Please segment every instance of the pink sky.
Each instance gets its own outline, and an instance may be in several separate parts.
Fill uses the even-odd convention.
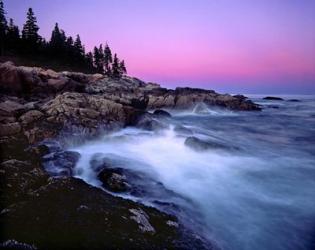
[[[210,88],[225,92],[256,93],[315,93],[315,1],[301,0],[176,0],[169,1],[165,0],[154,1],[144,0],[66,0],[43,1],[37,0],[3,0],[9,17],[13,17],[20,26],[25,22],[25,14],[28,7],[32,7],[37,16],[41,34],[48,39],[55,22],[70,35],[80,34],[87,49],[107,41],[115,52],[126,61],[129,74],[148,81],[157,82],[165,86],[172,87],[183,85]]]

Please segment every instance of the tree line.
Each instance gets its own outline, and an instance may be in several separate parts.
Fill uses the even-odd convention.
[[[95,46],[92,52],[85,53],[85,48],[81,41],[79,34],[74,39],[70,36],[67,36],[64,30],[60,29],[58,23],[56,23],[49,41],[47,41],[38,34],[39,28],[37,24],[37,19],[31,7],[27,12],[26,21],[21,32],[18,26],[14,24],[12,17],[7,22],[3,1],[0,0],[0,56],[8,55],[29,56],[39,55],[46,60],[53,60],[57,61],[61,64],[77,66],[79,68],[84,68],[86,72],[104,74],[110,77],[116,78],[120,78],[127,72],[124,60],[120,60],[115,52],[114,56],[111,50],[107,43],[104,45]]]

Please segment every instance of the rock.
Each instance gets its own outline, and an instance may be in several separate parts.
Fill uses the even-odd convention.
[[[21,130],[21,127],[19,123],[18,122],[14,122],[12,123],[0,124],[0,136],[10,136],[18,134]]]
[[[168,112],[167,111],[158,109],[157,111],[156,109],[153,113],[153,115],[157,116],[158,117],[171,117],[171,114]]]
[[[24,110],[24,106],[21,104],[13,101],[7,100],[8,101],[1,102],[0,105],[0,115],[16,115],[20,112]]]
[[[65,86],[68,82],[68,79],[66,78],[61,78],[57,79],[51,78],[50,80],[49,78],[47,82],[48,86],[49,86],[58,91],[59,90],[60,90],[65,87]]]
[[[230,147],[216,142],[210,141],[204,141],[196,137],[190,136],[192,137],[188,137],[185,141],[185,145],[197,151],[203,151],[211,149],[218,149],[222,150],[227,149],[237,149],[234,147]]]
[[[73,174],[73,170],[77,163],[81,155],[77,152],[71,151],[62,151],[60,152],[56,152],[49,154],[45,155],[43,158],[43,163],[46,170],[50,175],[59,176],[70,176]]]
[[[9,249],[16,250],[37,250],[36,246],[20,242],[19,242],[15,240],[11,239],[1,243],[0,244],[0,249],[7,250],[11,250]]]
[[[0,157],[1,161],[3,161],[13,159],[25,160],[28,156],[25,150],[28,146],[29,145],[26,137],[19,135],[15,136],[6,136],[0,137]]]
[[[262,99],[266,100],[277,100],[282,101],[283,99],[284,98],[270,96],[265,97]]]
[[[93,95],[89,95],[78,93],[74,93],[66,92],[58,96],[43,106],[42,109],[49,117],[50,121],[54,121],[55,123],[66,124],[70,124],[83,127],[90,128],[98,128],[100,124],[107,124],[114,123],[123,125],[126,120],[126,116],[125,111],[122,105],[109,100],[105,99],[101,96]]]
[[[146,130],[152,131],[164,129],[168,128],[168,125],[163,123],[162,122],[155,119],[154,119],[152,115],[148,113],[146,113],[139,117],[135,125],[138,129],[139,128]]]
[[[127,183],[127,179],[125,175],[123,173],[122,169],[112,169],[104,168],[98,175],[98,177],[103,184],[104,187],[110,191],[115,192],[125,192],[129,189],[130,185]]]
[[[148,232],[154,234],[155,232],[155,230],[149,222],[149,220],[148,222],[149,217],[143,210],[139,209],[129,209],[129,211],[134,215],[129,217],[134,220],[139,224],[139,227],[143,233]],[[167,221],[166,223],[168,225],[169,225]]]
[[[26,196],[29,195],[35,190],[46,183],[48,177],[46,173],[42,170],[40,166],[31,163],[26,161],[21,161],[13,159],[12,160],[8,160],[0,164],[1,193],[2,193],[1,198],[3,204],[9,204],[14,201],[22,199]]]
[[[301,102],[301,100],[295,99],[290,99],[287,101],[292,102]]]
[[[5,62],[7,63],[0,64],[0,83],[1,83],[0,87],[2,91],[12,93],[19,93],[23,90],[22,81],[20,74],[12,62]]]
[[[149,207],[111,195],[97,188],[90,186],[79,179],[69,178],[50,178],[47,184],[34,191],[30,199],[7,206],[5,213],[0,214],[0,222],[3,230],[0,236],[0,243],[12,239],[29,244],[34,244],[40,249],[66,249],[70,248],[77,249],[208,249],[205,244],[193,234],[186,232],[180,224],[176,227],[169,225],[169,221],[177,222],[176,218]]]
[[[20,116],[19,120],[21,121],[22,125],[26,126],[27,125],[36,121],[43,117],[44,115],[43,113],[37,110],[31,110],[25,113],[21,116]]]

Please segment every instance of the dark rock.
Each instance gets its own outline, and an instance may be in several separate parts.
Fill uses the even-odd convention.
[[[98,177],[103,184],[104,187],[110,191],[115,192],[127,192],[130,187],[131,186],[127,183],[127,179],[126,177],[123,173],[123,170],[121,169],[115,168],[117,169],[104,168],[98,175]]]
[[[1,192],[1,205],[17,201],[24,198],[31,193],[46,183],[48,176],[39,165],[34,164],[26,161],[21,161],[13,159],[12,160],[8,160],[0,164],[0,177],[1,183],[0,188]]]
[[[262,99],[266,100],[278,100],[282,101],[283,99],[284,98],[270,96],[265,97]]]
[[[301,102],[301,100],[295,99],[290,99],[287,101],[292,102]]]
[[[144,110],[147,108],[148,103],[149,99],[145,96],[142,98],[132,98],[131,101],[131,106],[137,109]]]
[[[11,159],[25,160],[28,156],[25,150],[28,146],[29,145],[26,137],[24,136],[3,136],[5,137],[0,137],[0,160],[3,161]]]
[[[268,108],[277,109],[279,109],[279,106],[273,105],[267,105]]]
[[[30,199],[7,206],[6,211],[0,214],[0,221],[3,230],[0,236],[0,241],[3,242],[12,239],[29,244],[34,244],[40,249],[147,249],[210,249],[196,236],[185,231],[174,217],[156,210],[131,201],[112,196],[99,189],[88,185],[81,180],[73,178],[50,178],[47,184],[36,190]]]
[[[15,240],[10,239],[2,243],[0,243],[0,249],[7,250],[35,250],[37,249],[36,246],[24,243],[19,242]]]
[[[171,117],[171,114],[168,112],[164,110],[158,109],[159,110],[155,110],[153,113],[153,115],[157,116],[158,117]]]
[[[191,136],[193,137],[188,137],[185,141],[185,145],[197,151],[203,151],[211,149],[218,149],[222,150],[227,149],[237,149],[234,147],[230,147],[216,142],[210,141],[204,141],[198,138]]]

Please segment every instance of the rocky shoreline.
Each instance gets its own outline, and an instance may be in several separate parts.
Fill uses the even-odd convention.
[[[68,137],[89,139],[108,131],[133,126],[149,130],[164,128],[157,118],[170,115],[161,109],[187,109],[199,103],[233,110],[256,111],[261,108],[243,96],[222,95],[210,90],[187,88],[165,89],[154,83],[146,83],[138,79],[125,76],[120,79],[112,79],[99,74],[90,75],[72,72],[56,72],[34,67],[17,67],[11,62],[0,64],[0,148],[1,160],[0,167],[1,189],[0,219],[1,231],[0,241],[2,248],[11,249],[64,249],[68,248],[93,249],[105,248],[114,249],[162,249],[166,248],[185,249],[213,249],[202,238],[187,230],[174,216],[168,215],[154,208],[114,196],[71,176],[71,171],[65,171],[51,177],[42,166],[46,156],[55,152],[53,148],[41,143],[46,140],[59,140]],[[109,187],[123,189],[120,173],[104,172],[102,178],[110,178]],[[217,147],[219,145],[203,145],[202,147]],[[191,139],[190,145],[196,144],[195,140]],[[148,110],[157,110],[149,114]]]

